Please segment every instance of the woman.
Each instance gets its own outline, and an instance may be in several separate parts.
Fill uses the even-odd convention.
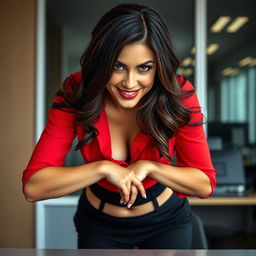
[[[92,38],[81,60],[81,72],[70,74],[57,93],[45,128],[36,146],[26,169],[23,174],[23,191],[27,200],[33,202],[44,199],[60,197],[83,188],[74,219],[78,237],[78,248],[135,248],[186,249],[191,247],[191,211],[186,196],[193,195],[202,198],[208,198],[215,188],[215,174],[203,128],[203,118],[194,88],[184,77],[176,75],[179,62],[173,51],[167,27],[157,11],[142,5],[132,4],[122,4],[108,11],[100,20],[92,32]],[[75,150],[79,149],[86,163],[82,165],[70,167],[63,167],[65,157],[69,151],[73,140],[77,136],[79,140]],[[176,167],[173,163],[176,154]]]

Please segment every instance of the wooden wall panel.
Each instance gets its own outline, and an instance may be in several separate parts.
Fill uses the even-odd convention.
[[[1,205],[0,216],[0,247],[11,248],[17,247],[22,248],[30,248],[34,247],[34,204],[26,201],[22,193],[22,189],[21,182],[22,172],[26,165],[32,152],[34,144],[35,104],[35,72],[36,4],[36,0],[9,0],[7,1],[1,1],[0,16],[0,32],[1,36],[0,43],[0,103],[1,119],[0,126],[1,132],[0,163],[1,167],[0,176],[0,201]]]

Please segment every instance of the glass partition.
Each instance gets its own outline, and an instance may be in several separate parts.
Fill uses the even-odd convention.
[[[221,139],[222,143],[222,147],[239,147],[243,149],[244,157],[252,163],[256,160],[250,159],[256,140],[256,117],[255,112],[256,104],[255,100],[256,96],[256,36],[255,32],[256,24],[256,15],[255,17],[256,3],[254,0],[234,1],[208,0],[207,17],[208,26],[207,31],[207,35],[208,41],[207,45],[208,71],[208,136]]]

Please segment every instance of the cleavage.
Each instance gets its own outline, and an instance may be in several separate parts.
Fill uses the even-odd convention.
[[[109,120],[110,137],[111,143],[112,158],[116,160],[123,161],[129,161],[131,158],[131,154],[130,156],[132,143],[138,132],[138,127],[136,127],[136,125],[132,126],[131,124],[125,123],[116,122],[112,120]]]

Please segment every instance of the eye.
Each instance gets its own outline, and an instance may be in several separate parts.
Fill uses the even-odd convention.
[[[120,71],[118,70],[123,70],[123,65],[119,63],[116,63],[114,67],[114,70]]]
[[[147,65],[144,65],[139,67],[140,71],[145,72],[150,71],[148,70],[152,69],[152,67]]]

